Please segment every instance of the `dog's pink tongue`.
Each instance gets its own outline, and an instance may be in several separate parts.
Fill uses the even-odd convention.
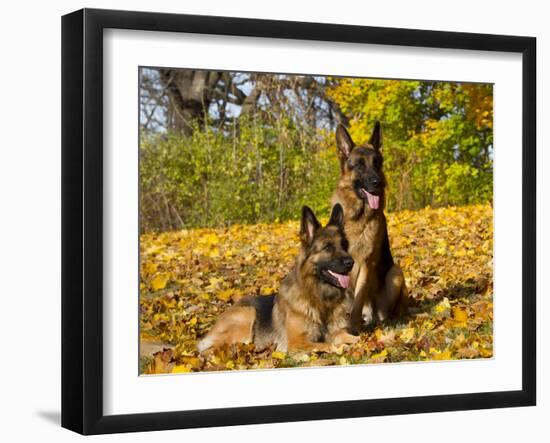
[[[348,288],[350,279],[348,275],[339,274],[334,272],[330,270],[328,270],[329,273],[338,280],[339,283],[342,288]]]
[[[365,190],[365,191],[367,195],[368,203],[371,208],[376,210],[377,209],[379,208],[379,199],[380,197],[369,193],[369,192]]]

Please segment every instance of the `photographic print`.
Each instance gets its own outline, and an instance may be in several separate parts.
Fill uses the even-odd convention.
[[[153,374],[294,368],[322,366],[492,358],[493,350],[493,85],[485,83],[340,77],[276,73],[234,72],[142,66],[139,71],[139,164],[140,284],[139,303],[140,343],[139,374]]]

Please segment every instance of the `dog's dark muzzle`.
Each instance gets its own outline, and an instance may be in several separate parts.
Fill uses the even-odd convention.
[[[342,274],[348,274],[352,269],[354,264],[354,260],[349,254],[338,259],[330,261],[327,265],[326,268],[334,272]]]
[[[381,178],[377,176],[369,176],[365,181],[365,183],[363,187],[364,188],[370,193],[374,195],[379,195],[381,192],[383,183]]]
[[[381,195],[383,187],[383,182],[381,178],[375,177],[371,177],[373,178],[368,178],[364,180],[357,180],[354,184],[355,189],[359,193],[362,198],[363,196],[362,190],[367,190],[370,194],[378,196]]]

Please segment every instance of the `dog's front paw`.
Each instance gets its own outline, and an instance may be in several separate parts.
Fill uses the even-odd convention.
[[[360,339],[361,338],[357,335],[353,335],[347,332],[342,331],[337,335],[336,335],[332,341],[332,343],[336,346],[342,345],[345,344],[353,344],[357,343]]]
[[[360,336],[358,335],[353,335],[348,333],[347,332],[343,338],[343,343],[346,344],[353,344],[357,343],[360,339]]]

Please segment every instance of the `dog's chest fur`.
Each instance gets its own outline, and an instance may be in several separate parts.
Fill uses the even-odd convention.
[[[297,277],[291,273],[288,278],[284,279],[282,283],[279,298],[281,304],[285,303],[285,311],[291,315],[301,317],[301,326],[307,337],[313,341],[323,341],[329,333],[333,332],[346,326],[345,317],[346,308],[345,303],[345,296],[343,291],[341,296],[330,300],[323,300],[319,293],[323,290],[317,286],[320,284],[314,282],[315,279],[311,278],[307,282],[299,281]]]
[[[350,193],[337,192],[333,195],[332,204],[340,203],[343,206],[345,219],[344,224],[344,229],[350,245],[349,252],[357,263],[376,262],[380,256],[382,242],[386,228],[386,223],[385,216],[382,210],[374,211],[369,208],[366,204],[355,197],[351,198],[347,197]]]
[[[349,221],[346,220],[345,231],[350,244],[349,252],[356,262],[365,263],[369,263],[376,262],[380,256],[380,252],[384,231],[386,227],[383,213],[379,213],[370,219],[362,218],[356,221],[351,220]]]

